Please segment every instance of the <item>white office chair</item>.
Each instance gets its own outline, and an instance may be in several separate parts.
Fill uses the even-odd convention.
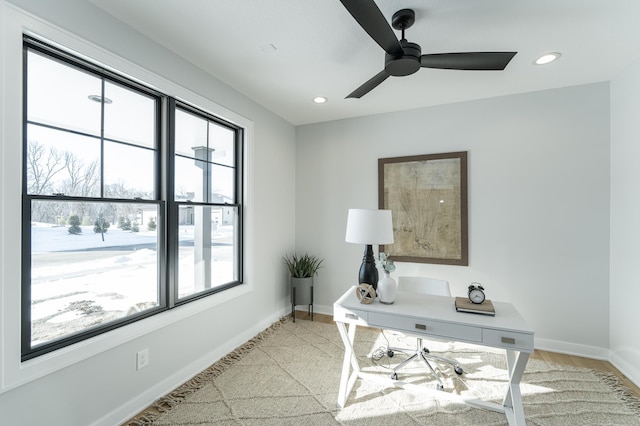
[[[433,367],[429,361],[430,359],[449,364],[453,366],[455,373],[459,375],[463,374],[463,370],[456,361],[431,354],[427,348],[423,344],[422,338],[417,338],[416,349],[394,348],[389,348],[387,353],[391,358],[396,351],[410,354],[410,357],[395,367],[391,376],[392,380],[397,380],[398,376],[397,372],[414,359],[421,359],[424,363],[431,371],[438,382],[435,389],[443,390],[444,388],[440,375]],[[410,292],[427,294],[445,296],[451,296],[448,281],[439,279],[423,277],[401,277],[398,277],[398,291]],[[424,309],[428,309],[427,305]]]

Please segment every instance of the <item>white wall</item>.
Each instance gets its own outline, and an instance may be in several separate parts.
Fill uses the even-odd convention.
[[[252,255],[251,290],[227,302],[168,321],[166,325],[21,386],[0,390],[1,421],[10,424],[84,425],[117,423],[242,341],[288,308],[282,254],[295,248],[312,252],[326,259],[316,284],[316,311],[331,313],[331,304],[356,278],[363,248],[343,242],[348,207],[377,207],[377,158],[465,150],[469,151],[469,218],[470,266],[462,267],[423,264],[399,264],[397,274],[421,274],[448,277],[455,295],[462,295],[471,280],[484,283],[491,299],[512,301],[536,329],[536,347],[606,358],[611,344],[613,362],[626,368],[639,365],[638,324],[632,305],[638,298],[638,285],[633,281],[638,227],[634,220],[639,206],[633,195],[635,139],[640,134],[633,116],[640,107],[627,92],[640,93],[638,65],[612,83],[612,177],[609,183],[609,86],[604,83],[306,126],[296,129],[258,105],[99,11],[84,0],[11,0],[15,4],[75,35],[251,120],[253,127],[252,199],[247,208],[253,222],[248,248]],[[0,177],[0,303],[5,307],[19,282],[19,270],[15,258],[15,221],[8,216],[19,202],[14,157],[19,151],[19,140],[6,137],[20,119],[6,99],[7,92],[15,91],[15,81],[2,73]],[[135,351],[148,346],[152,363],[145,370],[135,371]],[[7,347],[18,343],[4,333],[1,338],[0,362],[7,362]],[[0,330],[18,327],[11,315],[1,312]],[[609,292],[609,225],[611,221],[611,288]],[[0,67],[4,71],[7,59],[4,41]],[[0,11],[4,26],[7,13],[4,6]],[[609,194],[612,198],[612,215],[609,219]],[[6,371],[0,371],[0,384],[6,379]]]
[[[377,208],[377,158],[460,151],[468,151],[469,219],[469,267],[423,264],[399,264],[395,275],[423,275],[447,278],[455,295],[466,296],[466,287],[475,280],[484,284],[490,299],[512,301],[536,331],[536,347],[603,358],[608,357],[609,327],[609,89],[608,82],[554,90],[297,127],[296,246],[326,258],[316,283],[316,312],[331,312],[332,303],[355,282],[364,247],[343,242],[348,208]]]
[[[257,104],[103,13],[85,0],[17,0],[2,4],[0,11],[1,76],[0,205],[0,424],[116,425],[251,337],[284,314],[288,307],[285,269],[280,256],[294,248],[295,133],[293,126]],[[149,76],[160,90],[168,88],[187,100],[195,99],[201,107],[211,107],[250,125],[251,137],[247,185],[251,190],[246,209],[249,224],[247,242],[248,283],[219,297],[215,296],[106,334],[77,347],[57,352],[52,362],[45,357],[19,364],[19,288],[20,284],[19,231],[16,220],[20,215],[20,63],[19,39],[23,30],[43,34],[62,44],[77,46],[103,58],[117,58],[107,65],[126,68],[133,77]],[[150,365],[141,371],[135,371],[135,353],[143,348],[150,348]],[[12,5],[17,5],[33,16],[17,12]],[[121,342],[112,348],[112,341]]]
[[[637,163],[640,156],[640,62],[637,61],[611,82],[611,255],[610,296],[611,300],[610,337],[611,361],[636,383],[640,383],[640,316],[638,312],[638,302],[640,298],[640,215],[640,198],[639,194],[640,170]]]

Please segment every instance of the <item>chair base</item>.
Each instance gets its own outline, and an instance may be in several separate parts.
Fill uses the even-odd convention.
[[[431,354],[428,349],[423,347],[421,339],[417,339],[417,345],[415,350],[410,350],[402,348],[388,348],[387,355],[392,358],[395,352],[399,352],[411,354],[409,357],[393,369],[393,373],[389,376],[394,380],[398,380],[398,376],[397,372],[413,360],[422,360],[423,362],[429,369],[437,380],[436,389],[439,390],[444,390],[444,386],[440,375],[433,367],[429,361],[429,359],[452,365],[456,374],[461,375],[463,374],[463,369],[456,361],[435,355]]]

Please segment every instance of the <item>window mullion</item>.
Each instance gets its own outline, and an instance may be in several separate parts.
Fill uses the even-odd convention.
[[[104,98],[105,100],[105,80],[103,77],[101,80],[101,86],[100,119],[100,156],[101,160],[100,163],[100,198],[103,198],[105,196],[104,173],[104,166],[105,162],[104,159],[105,141],[104,137],[105,105]]]
[[[163,187],[162,193],[166,203],[165,229],[166,241],[166,288],[164,289],[167,299],[167,305],[170,309],[176,305],[178,290],[177,280],[179,251],[178,230],[178,206],[175,200],[175,113],[176,101],[174,98],[168,97],[165,102],[165,111],[163,111],[163,117],[166,121],[163,127],[165,130],[164,137],[162,138],[163,146],[162,152],[164,157],[162,163],[164,176],[161,180]]]

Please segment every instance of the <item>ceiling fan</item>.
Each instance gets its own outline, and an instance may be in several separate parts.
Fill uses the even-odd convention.
[[[392,27],[402,32],[402,37],[399,41],[384,16],[373,0],[339,0],[360,25],[386,52],[384,69],[351,93],[345,98],[360,98],[376,87],[391,76],[405,76],[413,74],[421,68],[428,68],[462,70],[503,70],[517,52],[469,52],[428,54],[422,55],[420,45],[405,40],[405,30],[411,27],[415,21],[415,12],[411,9],[402,9],[393,14],[391,22]]]

